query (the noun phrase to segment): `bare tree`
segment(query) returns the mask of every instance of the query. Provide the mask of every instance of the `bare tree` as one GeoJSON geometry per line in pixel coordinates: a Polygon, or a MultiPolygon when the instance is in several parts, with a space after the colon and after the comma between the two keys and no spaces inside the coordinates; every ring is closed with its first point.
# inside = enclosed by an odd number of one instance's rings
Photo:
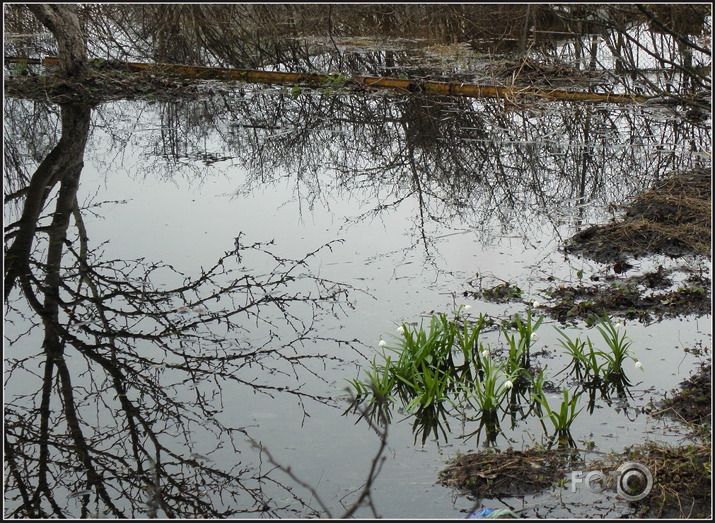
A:
{"type": "Polygon", "coordinates": [[[60,75],[67,78],[78,79],[85,77],[88,71],[86,40],[85,34],[79,18],[77,6],[72,4],[28,4],[28,7],[37,18],[52,32],[58,43],[60,66],[60,75]]]}

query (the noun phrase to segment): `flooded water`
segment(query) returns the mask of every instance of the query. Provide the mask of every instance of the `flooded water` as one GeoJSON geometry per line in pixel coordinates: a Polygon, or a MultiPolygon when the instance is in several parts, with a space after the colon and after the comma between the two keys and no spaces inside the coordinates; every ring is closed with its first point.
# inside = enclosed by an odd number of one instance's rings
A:
{"type": "MultiPolygon", "coordinates": [[[[578,271],[595,275],[603,266],[561,253],[562,241],[588,224],[606,221],[614,214],[608,207],[642,191],[666,172],[698,166],[709,143],[709,129],[684,123],[667,109],[540,102],[524,110],[504,111],[498,102],[379,94],[357,95],[305,92],[295,100],[287,91],[254,87],[235,92],[223,90],[211,98],[171,103],[114,102],[95,107],[77,196],[94,264],[120,279],[139,278],[143,286],[165,290],[199,278],[229,252],[214,280],[217,287],[237,277],[272,278],[274,268],[316,253],[292,269],[284,284],[255,292],[298,297],[227,322],[200,322],[181,339],[163,338],[161,342],[129,337],[134,353],[173,401],[193,406],[183,423],[161,425],[168,455],[193,453],[213,465],[250,471],[272,516],[310,516],[317,496],[335,516],[353,502],[367,476],[380,440],[364,421],[349,413],[347,384],[374,358],[380,338],[390,339],[400,322],[419,322],[433,312],[451,312],[463,303],[499,319],[525,312],[533,301],[547,302],[546,289],[555,282],[574,282],[578,271]],[[198,356],[236,355],[257,349],[265,353],[202,381],[172,369],[180,353],[170,349],[198,343],[198,356]],[[522,300],[503,305],[463,297],[477,279],[485,283],[512,282],[525,291],[522,300]],[[258,481],[273,468],[267,455],[252,447],[249,437],[303,482],[303,487],[278,470],[258,481]],[[146,279],[134,260],[171,267],[154,269],[146,279]],[[221,425],[210,424],[209,412],[221,425]],[[345,293],[326,292],[339,286],[345,293]]],[[[627,409],[601,403],[593,416],[581,414],[573,431],[575,441],[595,444],[594,456],[645,441],[678,442],[683,436],[676,424],[655,421],[640,411],[687,376],[700,359],[687,349],[711,344],[710,317],[666,320],[649,325],[625,323],[636,354],[644,366],[627,409]]],[[[390,425],[382,468],[372,488],[372,508],[381,517],[460,518],[480,504],[436,483],[449,458],[478,449],[476,440],[459,438],[475,429],[454,417],[447,440],[416,442],[410,416],[397,414],[390,425]]],[[[148,337],[152,332],[137,315],[143,306],[160,308],[175,324],[228,313],[253,295],[249,286],[239,298],[225,299],[209,286],[172,294],[170,301],[141,305],[126,318],[104,316],[148,337]]],[[[44,104],[7,100],[6,131],[22,151],[29,172],[50,144],[58,124],[57,110],[44,104]]],[[[599,503],[583,494],[551,491],[544,495],[483,503],[494,508],[508,506],[531,516],[587,514],[599,503]]],[[[15,304],[6,314],[6,345],[11,362],[34,355],[41,339],[25,307],[15,304]]],[[[546,440],[538,421],[506,427],[496,446],[522,448],[546,440]]],[[[19,363],[5,393],[14,406],[41,389],[41,377],[19,363]]],[[[75,390],[103,390],[87,356],[67,355],[67,367],[76,375],[75,390]]],[[[563,365],[552,320],[546,320],[538,346],[550,352],[539,361],[556,370],[563,365]]],[[[115,424],[108,411],[85,404],[89,433],[93,416],[101,434],[115,424]]],[[[249,509],[247,494],[223,498],[205,488],[216,507],[249,509]]],[[[658,258],[639,261],[644,267],[682,263],[658,258]]],[[[604,513],[629,513],[627,505],[610,502],[604,513]]],[[[67,491],[67,504],[79,511],[82,497],[67,491]]],[[[142,504],[124,501],[117,506],[140,515],[142,504]]],[[[128,394],[138,400],[150,392],[137,385],[128,394]]],[[[365,506],[355,515],[369,518],[374,512],[365,506]]],[[[127,467],[137,466],[128,448],[127,467]]]]}
{"type": "MultiPolygon", "coordinates": [[[[475,435],[477,413],[448,411],[440,432],[425,438],[416,417],[395,404],[390,423],[379,430],[352,409],[350,380],[362,378],[380,352],[380,340],[395,341],[400,324],[427,324],[432,314],[469,310],[471,320],[483,313],[498,322],[529,313],[546,316],[532,351],[535,366],[549,370],[554,392],[575,382],[559,371],[569,364],[555,328],[577,335],[600,336],[581,321],[565,326],[544,313],[555,287],[612,278],[613,267],[563,252],[564,243],[577,232],[621,216],[624,204],[670,174],[711,165],[711,119],[688,118],[682,105],[589,103],[429,96],[425,94],[239,85],[203,82],[194,97],[106,101],[94,107],[5,98],[5,391],[6,465],[13,486],[5,492],[6,513],[87,517],[309,517],[462,518],[480,507],[509,508],[526,517],[616,517],[632,515],[635,509],[608,490],[599,494],[556,485],[536,495],[495,499],[469,497],[439,483],[439,474],[453,458],[488,447],[503,450],[548,446],[552,435],[535,416],[512,424],[505,418],[494,442],[475,435]],[[475,292],[505,283],[522,290],[517,300],[490,302],[475,292]],[[352,513],[369,477],[368,495],[352,513]]],[[[649,415],[661,399],[712,354],[711,315],[622,321],[642,370],[629,366],[629,401],[600,401],[580,413],[570,432],[583,460],[597,460],[647,441],[678,444],[688,440],[685,425],[649,415]]],[[[264,49],[251,55],[266,69],[384,75],[502,84],[512,57],[473,41],[452,46],[404,39],[336,38],[291,36],[295,61],[270,61],[264,49]]],[[[630,58],[645,75],[616,77],[623,41],[602,33],[556,42],[541,49],[551,68],[561,60],[577,64],[577,78],[552,78],[554,85],[632,93],[655,86],[670,89],[682,76],[649,70],[654,47],[671,61],[679,59],[674,41],[639,24],[628,30],[629,41],[642,44],[630,58]]],[[[633,273],[671,269],[676,287],[692,273],[710,279],[711,262],[700,258],[651,256],[633,260],[633,273]]],[[[497,356],[504,352],[504,337],[492,328],[482,336],[497,356]]],[[[524,60],[511,77],[543,74],[524,60]]],[[[694,65],[705,61],[705,53],[677,48],[694,65]]],[[[510,50],[526,43],[520,38],[504,38],[510,50]]]]}

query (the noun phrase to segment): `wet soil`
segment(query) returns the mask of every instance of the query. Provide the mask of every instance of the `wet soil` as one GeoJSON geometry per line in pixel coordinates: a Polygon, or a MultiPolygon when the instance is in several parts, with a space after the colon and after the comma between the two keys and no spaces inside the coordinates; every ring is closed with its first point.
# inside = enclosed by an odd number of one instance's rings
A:
{"type": "Polygon", "coordinates": [[[691,430],[691,437],[696,443],[679,447],[671,447],[653,444],[646,445],[633,451],[657,476],[652,493],[644,501],[642,512],[643,517],[712,518],[711,466],[712,460],[711,435],[712,413],[712,366],[710,362],[703,362],[695,373],[680,384],[680,388],[673,391],[658,405],[659,409],[653,416],[667,416],[688,424],[691,430]]]}
{"type": "Polygon", "coordinates": [[[672,273],[660,266],[654,271],[627,276],[634,266],[633,259],[658,254],[678,258],[688,255],[711,258],[711,172],[704,168],[698,168],[691,171],[670,175],[622,207],[626,211],[621,218],[605,225],[594,225],[574,235],[564,246],[565,252],[593,259],[606,265],[601,273],[590,277],[591,283],[552,286],[545,292],[554,302],[542,308],[554,318],[564,322],[587,318],[595,314],[616,315],[649,323],[670,316],[685,314],[709,314],[711,310],[711,279],[694,269],[683,268],[684,273],[690,272],[680,284],[672,286],[672,273]]]}
{"type": "Polygon", "coordinates": [[[648,468],[653,476],[652,490],[643,500],[631,503],[635,506],[637,518],[712,518],[711,495],[711,445],[708,441],[675,447],[651,442],[632,448],[621,456],[612,456],[606,460],[592,463],[589,468],[595,470],[600,470],[607,474],[615,470],[623,463],[627,461],[640,463],[648,468]]]}
{"type": "Polygon", "coordinates": [[[711,313],[710,279],[700,274],[692,274],[674,289],[661,290],[663,286],[670,286],[670,280],[662,266],[657,270],[626,278],[609,276],[605,283],[554,286],[546,290],[546,294],[553,300],[551,304],[542,306],[542,310],[562,323],[573,322],[584,319],[588,321],[595,316],[617,316],[649,323],[668,317],[693,314],[702,315],[711,313]]]}
{"type": "Polygon", "coordinates": [[[646,446],[635,453],[634,458],[648,467],[658,479],[648,497],[644,499],[640,508],[640,516],[650,518],[712,518],[712,502],[710,465],[711,461],[711,444],[702,443],[693,445],[672,448],[654,444],[646,446]]]}
{"type": "Polygon", "coordinates": [[[91,66],[89,75],[81,81],[75,81],[64,79],[52,74],[44,75],[40,69],[35,73],[30,67],[19,75],[6,76],[4,80],[4,95],[24,99],[50,101],[56,103],[85,103],[93,106],[102,102],[122,99],[175,100],[213,94],[206,82],[199,82],[174,75],[137,72],[124,70],[121,65],[108,61],[91,66]]]}
{"type": "Polygon", "coordinates": [[[678,257],[688,254],[711,256],[711,189],[712,179],[710,171],[704,168],[698,168],[688,172],[674,174],[655,184],[652,188],[625,205],[625,214],[621,219],[605,225],[594,225],[576,234],[565,247],[565,252],[582,255],[599,262],[610,263],[625,263],[628,256],[639,257],[651,254],[664,254],[671,257],[678,257]]]}
{"type": "Polygon", "coordinates": [[[681,383],[680,390],[672,391],[670,397],[666,396],[660,405],[661,409],[652,415],[666,415],[687,423],[711,425],[712,396],[711,391],[712,380],[711,363],[707,362],[702,364],[696,373],[681,383]]]}
{"type": "Polygon", "coordinates": [[[506,281],[496,285],[485,287],[483,282],[484,278],[480,276],[474,280],[467,283],[473,288],[462,292],[463,296],[495,303],[504,303],[521,300],[523,293],[522,289],[516,285],[506,281]]]}
{"type": "Polygon", "coordinates": [[[582,466],[583,462],[578,459],[577,454],[570,450],[549,450],[533,448],[521,451],[511,449],[501,453],[490,449],[457,457],[440,473],[440,483],[455,488],[461,492],[483,498],[494,498],[502,496],[523,496],[536,494],[558,483],[568,471],[582,466]]]}

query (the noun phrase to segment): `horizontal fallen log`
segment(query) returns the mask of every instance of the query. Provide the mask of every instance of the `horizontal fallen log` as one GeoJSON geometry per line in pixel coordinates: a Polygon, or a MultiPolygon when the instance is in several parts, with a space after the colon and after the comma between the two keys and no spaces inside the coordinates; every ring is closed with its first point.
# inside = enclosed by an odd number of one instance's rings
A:
{"type": "MultiPolygon", "coordinates": [[[[304,85],[318,87],[325,87],[342,85],[364,88],[397,90],[403,92],[416,92],[432,94],[475,97],[502,98],[511,101],[524,96],[567,101],[590,101],[620,103],[643,103],[649,99],[643,96],[606,93],[592,93],[562,89],[536,87],[500,86],[490,86],[457,82],[446,82],[386,77],[358,76],[350,77],[339,75],[282,72],[151,63],[117,62],[111,61],[111,67],[136,72],[175,75],[192,79],[210,79],[251,83],[293,85],[304,85]]],[[[35,64],[40,63],[47,67],[58,66],[58,58],[47,57],[41,60],[24,58],[5,58],[6,62],[35,64]]]]}

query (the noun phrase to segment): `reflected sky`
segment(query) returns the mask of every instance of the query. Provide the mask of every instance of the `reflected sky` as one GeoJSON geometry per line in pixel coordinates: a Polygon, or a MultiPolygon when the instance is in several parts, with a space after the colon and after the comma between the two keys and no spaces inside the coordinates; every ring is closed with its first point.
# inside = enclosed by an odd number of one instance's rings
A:
{"type": "MultiPolygon", "coordinates": [[[[349,302],[340,314],[314,317],[312,334],[295,347],[296,354],[325,354],[339,359],[308,362],[297,376],[278,363],[269,374],[261,367],[242,369],[242,378],[274,386],[298,387],[304,392],[330,398],[330,402],[304,404],[293,397],[260,395],[233,383],[226,383],[219,417],[228,425],[243,426],[281,461],[292,464],[309,484],[325,489],[332,508],[361,483],[377,441],[366,428],[343,416],[345,385],[371,357],[381,336],[390,336],[401,321],[418,321],[433,311],[449,311],[461,304],[465,283],[480,274],[518,283],[526,292],[523,301],[542,300],[547,278],[573,282],[577,270],[597,272],[598,264],[562,255],[560,241],[587,224],[607,220],[615,212],[607,207],[643,190],[666,172],[699,165],[709,145],[709,129],[684,124],[666,109],[541,103],[507,111],[497,102],[376,95],[352,96],[306,92],[295,98],[285,92],[251,88],[195,101],[170,103],[112,102],[95,108],[78,197],[90,243],[105,260],[145,260],[169,264],[176,271],[156,271],[152,284],[159,289],[182,284],[185,276],[195,277],[239,244],[273,241],[276,256],[297,259],[327,243],[339,240],[300,267],[301,272],[350,286],[349,302]]],[[[454,502],[443,488],[433,484],[448,455],[473,449],[474,442],[455,439],[441,445],[415,446],[409,423],[394,423],[390,430],[389,462],[377,485],[377,503],[383,516],[401,517],[418,506],[421,517],[455,516],[455,504],[469,506],[465,500],[454,502]]],[[[706,321],[670,320],[654,326],[628,325],[640,359],[649,371],[643,390],[655,384],[659,392],[676,386],[684,374],[671,372],[676,362],[688,370],[696,358],[677,351],[711,335],[706,321]],[[656,349],[667,344],[668,355],[656,349]]],[[[57,131],[57,121],[42,104],[7,100],[6,129],[25,171],[31,173],[57,131]]],[[[654,426],[642,415],[635,421],[586,421],[575,429],[574,439],[595,440],[603,452],[637,442],[654,426]]],[[[295,335],[287,326],[249,326],[234,337],[242,348],[286,340],[295,335]]],[[[237,460],[229,444],[216,450],[197,426],[192,450],[219,463],[237,460]]],[[[499,444],[527,445],[540,437],[539,425],[526,422],[499,444]]],[[[525,303],[502,305],[472,301],[477,311],[499,316],[523,311],[525,303]]],[[[265,259],[247,252],[244,264],[261,276],[272,268],[265,259]]],[[[22,336],[23,320],[13,310],[6,339],[22,336]]],[[[17,345],[30,354],[35,346],[30,336],[17,345]]],[[[244,449],[240,459],[255,464],[256,456],[244,449]]],[[[177,388],[177,399],[192,397],[191,390],[177,388]]],[[[81,375],[84,363],[70,361],[70,367],[81,375]]],[[[547,333],[541,343],[553,346],[556,337],[547,333]]],[[[170,304],[177,316],[182,303],[178,299],[170,304]]],[[[5,223],[13,221],[14,211],[8,206],[5,223]]],[[[455,432],[471,430],[454,421],[455,432]]],[[[226,308],[223,301],[205,307],[226,308]]]]}

